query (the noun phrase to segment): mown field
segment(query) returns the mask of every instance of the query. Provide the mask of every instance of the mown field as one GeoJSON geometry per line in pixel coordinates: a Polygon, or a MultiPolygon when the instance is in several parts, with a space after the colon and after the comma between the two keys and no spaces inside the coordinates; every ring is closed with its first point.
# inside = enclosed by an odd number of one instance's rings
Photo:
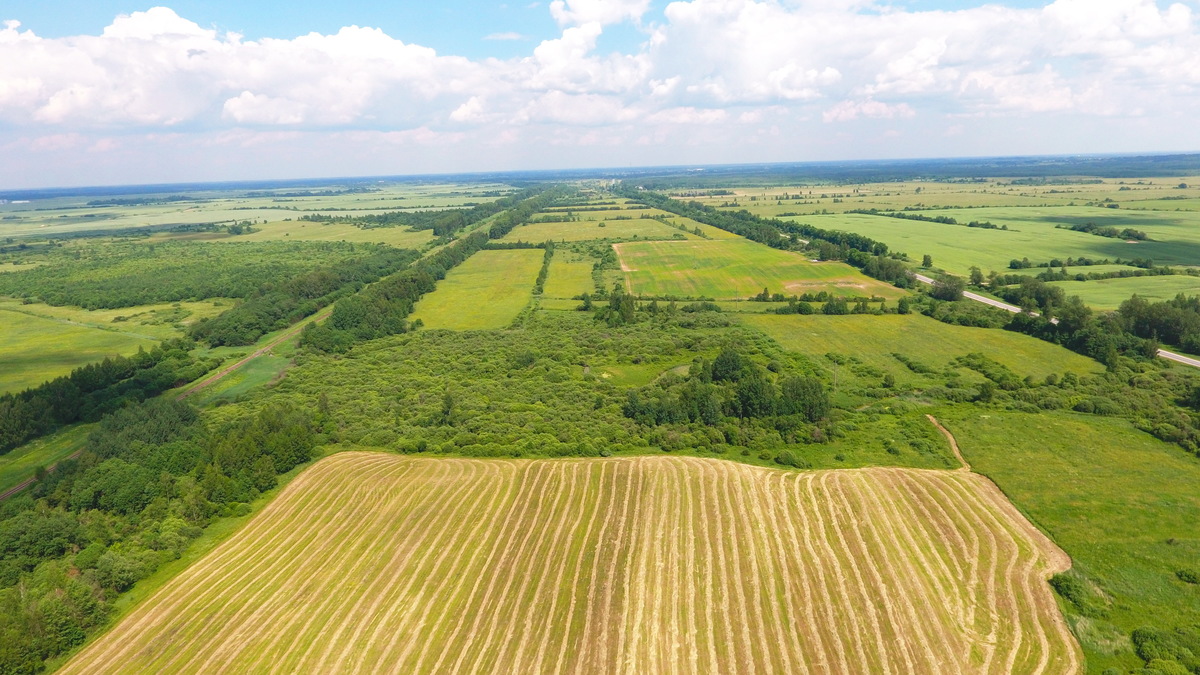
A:
{"type": "Polygon", "coordinates": [[[938,370],[946,368],[954,358],[971,353],[983,353],[1022,376],[1031,375],[1039,380],[1052,373],[1095,374],[1104,368],[1097,362],[1063,348],[1019,333],[946,324],[921,315],[797,316],[745,315],[739,318],[745,324],[763,331],[785,348],[819,359],[829,352],[852,356],[903,381],[916,378],[914,373],[892,355],[898,353],[938,370]]]}
{"type": "Polygon", "coordinates": [[[626,276],[628,290],[633,293],[655,296],[706,297],[717,299],[743,299],[760,293],[764,288],[790,296],[825,291],[837,296],[852,297],[878,296],[894,299],[904,294],[899,289],[866,277],[843,263],[814,263],[795,253],[780,251],[741,238],[723,241],[634,242],[614,245],[626,276]]]}
{"type": "Polygon", "coordinates": [[[760,469],[720,461],[665,458],[556,461],[429,460],[357,452],[334,455],[301,475],[244,529],[171,581],[65,666],[60,673],[154,672],[842,672],[1075,673],[1081,669],[1081,653],[1062,620],[1045,578],[1068,565],[1065,555],[1020,516],[990,482],[968,473],[888,469],[805,473],[760,469]]]}
{"type": "Polygon", "coordinates": [[[442,328],[456,330],[493,329],[506,327],[528,303],[543,259],[543,251],[538,249],[480,251],[452,270],[436,289],[418,302],[413,313],[413,320],[420,319],[428,329],[442,328]]]}
{"type": "Polygon", "coordinates": [[[1064,600],[1068,619],[1088,655],[1089,672],[1099,673],[1112,666],[1125,673],[1144,665],[1133,652],[1128,635],[1136,629],[1152,626],[1166,631],[1200,624],[1200,592],[1179,578],[1176,571],[1195,567],[1200,559],[1200,462],[1116,419],[1066,413],[1030,414],[962,409],[938,414],[955,435],[973,469],[993,479],[1034,522],[1073,556],[1072,575],[1084,582],[1079,604],[1064,600]]]}
{"type": "Polygon", "coordinates": [[[592,274],[594,261],[590,258],[565,250],[558,250],[552,260],[543,294],[544,298],[572,299],[584,293],[590,293],[595,290],[592,274]]]}

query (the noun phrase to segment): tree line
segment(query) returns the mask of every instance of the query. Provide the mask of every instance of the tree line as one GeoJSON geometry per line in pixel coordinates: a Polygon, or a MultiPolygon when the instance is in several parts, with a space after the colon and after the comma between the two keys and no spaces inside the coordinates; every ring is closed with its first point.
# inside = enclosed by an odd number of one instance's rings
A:
{"type": "Polygon", "coordinates": [[[437,282],[445,277],[446,273],[481,249],[492,239],[499,239],[534,214],[570,192],[563,188],[531,188],[520,193],[526,196],[512,208],[496,216],[487,230],[477,230],[403,270],[391,275],[353,295],[343,298],[336,303],[329,319],[320,325],[311,324],[303,331],[301,343],[319,351],[344,352],[357,342],[407,332],[411,327],[407,320],[417,300],[435,288],[437,282]]]}
{"type": "Polygon", "coordinates": [[[171,388],[198,378],[216,365],[216,360],[197,360],[188,352],[194,343],[184,339],[164,341],[148,351],[141,349],[131,357],[115,356],[75,369],[70,374],[19,393],[0,396],[0,454],[6,453],[28,441],[68,424],[94,421],[131,403],[143,401],[171,388]]]}
{"type": "Polygon", "coordinates": [[[208,429],[191,406],[168,399],[129,406],[105,417],[89,437],[79,458],[62,462],[53,472],[42,475],[29,492],[0,504],[0,664],[0,673],[34,673],[42,671],[45,660],[69,651],[106,626],[119,595],[166,562],[176,559],[215,517],[247,513],[249,501],[276,484],[277,476],[310,459],[325,419],[321,411],[306,410],[286,404],[272,404],[256,412],[208,429]]]}

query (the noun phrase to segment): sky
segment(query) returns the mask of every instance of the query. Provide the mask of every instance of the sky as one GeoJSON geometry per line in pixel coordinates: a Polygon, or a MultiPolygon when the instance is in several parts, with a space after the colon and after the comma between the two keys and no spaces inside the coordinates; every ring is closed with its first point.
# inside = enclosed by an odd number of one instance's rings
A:
{"type": "Polygon", "coordinates": [[[175,0],[163,6],[121,0],[0,1],[0,188],[669,165],[1012,155],[1199,151],[1200,142],[1200,0],[996,0],[719,0],[383,1],[175,0]]]}

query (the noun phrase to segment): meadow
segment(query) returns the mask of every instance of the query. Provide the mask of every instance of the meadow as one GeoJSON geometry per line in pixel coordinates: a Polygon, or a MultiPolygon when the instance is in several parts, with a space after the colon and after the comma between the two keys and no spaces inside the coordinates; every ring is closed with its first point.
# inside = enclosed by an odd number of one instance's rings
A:
{"type": "Polygon", "coordinates": [[[428,329],[474,330],[503,328],[509,324],[530,301],[535,280],[542,263],[543,251],[538,249],[481,251],[453,270],[438,285],[437,289],[420,300],[414,308],[412,320],[421,320],[428,329]]]}
{"type": "Polygon", "coordinates": [[[238,533],[177,576],[66,665],[61,673],[264,671],[419,672],[759,672],[842,672],[1078,673],[1083,665],[1078,647],[1063,624],[1044,578],[1069,564],[1065,556],[1017,513],[988,481],[967,473],[887,469],[816,473],[783,472],[716,461],[663,458],[539,461],[429,460],[355,451],[334,455],[305,472],[238,533]]]}
{"type": "Polygon", "coordinates": [[[76,368],[109,356],[120,355],[127,356],[137,352],[139,347],[148,348],[157,343],[155,336],[133,334],[102,329],[0,308],[0,393],[17,392],[69,373],[76,368]]]}
{"type": "MultiPolygon", "coordinates": [[[[584,293],[592,293],[595,289],[592,275],[593,267],[593,259],[565,249],[558,249],[552,259],[543,294],[543,298],[566,299],[573,299],[584,293]]],[[[579,303],[572,302],[567,307],[572,308],[579,303]]]]}
{"type": "Polygon", "coordinates": [[[632,293],[655,296],[702,297],[717,299],[743,299],[758,294],[764,289],[790,296],[824,291],[840,297],[880,297],[895,299],[903,295],[903,291],[864,276],[843,263],[814,263],[795,253],[781,251],[739,238],[722,241],[633,242],[614,245],[625,273],[627,289],[632,293]]]}
{"type": "Polygon", "coordinates": [[[630,239],[668,240],[678,238],[698,239],[693,234],[686,234],[655,219],[645,218],[636,215],[630,220],[583,220],[572,222],[536,222],[519,226],[504,237],[503,241],[521,241],[538,243],[546,241],[568,242],[609,239],[621,240],[630,239]]]}
{"type": "Polygon", "coordinates": [[[957,357],[972,353],[983,353],[1023,377],[1028,375],[1040,380],[1053,373],[1060,375],[1069,372],[1081,375],[1099,373],[1103,368],[1097,362],[1055,345],[1021,334],[1007,331],[951,325],[920,315],[781,316],[763,315],[745,315],[738,318],[744,324],[763,331],[786,349],[819,358],[830,352],[853,356],[862,362],[891,374],[900,381],[917,380],[916,374],[891,354],[898,353],[939,371],[952,366],[951,362],[957,357]]]}
{"type": "Polygon", "coordinates": [[[1066,614],[1088,657],[1089,672],[1099,673],[1112,666],[1125,673],[1144,664],[1134,653],[1128,635],[1135,629],[1153,625],[1167,630],[1200,624],[1200,601],[1195,588],[1178,579],[1176,571],[1193,567],[1200,558],[1200,499],[1194,487],[1200,483],[1200,462],[1130,427],[1125,421],[1067,413],[1030,414],[962,409],[937,413],[953,432],[973,469],[993,479],[1022,511],[1072,556],[1073,570],[1086,590],[1079,605],[1064,600],[1066,614]]]}
{"type": "Polygon", "coordinates": [[[1066,294],[1080,296],[1087,305],[1098,310],[1113,310],[1134,295],[1156,302],[1172,299],[1179,294],[1190,296],[1200,295],[1200,277],[1182,275],[1168,276],[1139,277],[1078,281],[1050,282],[1055,286],[1061,287],[1066,294]]]}

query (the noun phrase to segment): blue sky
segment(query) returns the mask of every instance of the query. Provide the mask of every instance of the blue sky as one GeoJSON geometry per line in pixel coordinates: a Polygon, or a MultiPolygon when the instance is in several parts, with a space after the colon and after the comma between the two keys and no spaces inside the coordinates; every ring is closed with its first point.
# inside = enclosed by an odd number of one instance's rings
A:
{"type": "Polygon", "coordinates": [[[318,2],[164,0],[161,6],[116,0],[16,2],[0,0],[0,98],[0,188],[87,184],[673,164],[983,155],[1200,150],[1200,0],[1001,0],[993,3],[922,0],[607,0],[387,2],[376,0],[318,2]]]}

